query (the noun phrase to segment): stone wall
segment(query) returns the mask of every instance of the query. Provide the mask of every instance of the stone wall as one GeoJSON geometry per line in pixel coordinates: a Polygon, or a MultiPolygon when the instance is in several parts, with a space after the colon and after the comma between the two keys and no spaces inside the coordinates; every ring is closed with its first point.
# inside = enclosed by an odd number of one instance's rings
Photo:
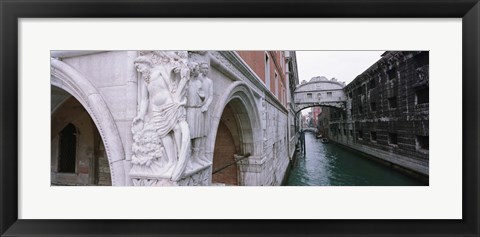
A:
{"type": "Polygon", "coordinates": [[[101,142],[98,151],[99,155],[98,158],[97,173],[98,177],[95,184],[105,186],[109,186],[112,184],[111,180],[110,169],[108,160],[107,156],[105,152],[105,149],[103,145],[103,142],[101,142]]]}
{"type": "Polygon", "coordinates": [[[346,110],[330,109],[330,138],[334,141],[426,176],[429,174],[429,109],[428,90],[429,72],[428,68],[429,60],[429,51],[424,51],[406,52],[386,52],[381,59],[345,87],[345,91],[348,97],[346,110]]]}
{"type": "MultiPolygon", "coordinates": [[[[95,86],[107,104],[109,110],[113,117],[121,139],[125,155],[122,159],[127,160],[131,160],[131,145],[133,141],[131,133],[131,121],[136,116],[137,110],[137,96],[138,92],[137,79],[137,73],[134,67],[133,62],[138,55],[138,51],[110,51],[106,52],[101,52],[73,57],[62,58],[62,61],[73,67],[82,74],[95,86]]],[[[124,164],[128,165],[128,161],[124,164]]]]}
{"type": "Polygon", "coordinates": [[[287,150],[288,146],[287,137],[287,114],[271,104],[267,102],[264,108],[265,112],[266,126],[264,130],[264,143],[266,159],[264,168],[265,178],[263,185],[280,185],[284,177],[289,163],[289,159],[287,150]]]}

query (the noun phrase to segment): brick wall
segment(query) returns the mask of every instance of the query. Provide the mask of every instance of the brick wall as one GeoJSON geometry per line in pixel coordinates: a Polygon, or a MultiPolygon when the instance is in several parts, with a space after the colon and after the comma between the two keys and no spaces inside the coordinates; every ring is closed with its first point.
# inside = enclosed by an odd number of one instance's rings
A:
{"type": "Polygon", "coordinates": [[[109,164],[108,160],[103,143],[104,142],[100,142],[98,150],[98,154],[97,177],[98,177],[96,181],[97,185],[100,185],[111,186],[111,177],[109,164]]]}
{"type": "Polygon", "coordinates": [[[265,51],[237,51],[238,54],[246,63],[255,73],[265,84],[265,51]]]}
{"type": "Polygon", "coordinates": [[[269,89],[276,97],[282,104],[282,105],[286,107],[286,99],[283,90],[286,84],[285,71],[285,58],[284,51],[237,51],[238,54],[245,62],[257,75],[265,84],[266,80],[265,74],[266,70],[266,56],[264,55],[268,54],[269,60],[270,72],[269,74],[270,78],[269,89]],[[274,75],[277,74],[277,77],[274,75]]]}
{"type": "MultiPolygon", "coordinates": [[[[222,122],[220,122],[217,132],[215,143],[215,148],[213,162],[213,172],[220,169],[225,166],[234,163],[234,154],[236,153],[235,144],[231,133],[226,125],[222,122]]],[[[227,185],[238,185],[237,172],[237,166],[238,165],[234,164],[212,175],[212,183],[221,183],[227,185]]]]}

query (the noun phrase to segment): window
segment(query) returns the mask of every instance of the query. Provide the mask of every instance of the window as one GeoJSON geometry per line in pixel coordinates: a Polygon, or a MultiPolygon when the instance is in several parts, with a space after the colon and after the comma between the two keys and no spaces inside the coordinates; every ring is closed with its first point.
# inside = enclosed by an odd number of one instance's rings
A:
{"type": "Polygon", "coordinates": [[[426,88],[417,89],[415,92],[416,104],[425,104],[429,102],[429,89],[428,87],[426,88]]]}
{"type": "Polygon", "coordinates": [[[337,113],[338,112],[334,111],[330,113],[330,119],[332,120],[336,120],[337,118],[337,113]]]}
{"type": "Polygon", "coordinates": [[[357,89],[357,93],[359,96],[362,95],[365,91],[365,85],[363,85],[358,88],[357,89]]]}
{"type": "Polygon", "coordinates": [[[394,109],[392,108],[397,108],[397,98],[395,97],[390,97],[389,99],[388,97],[389,107],[389,108],[394,109]]]}
{"type": "Polygon", "coordinates": [[[429,150],[429,136],[421,136],[417,135],[416,137],[416,141],[417,149],[429,150]]]}
{"type": "Polygon", "coordinates": [[[372,89],[376,87],[376,83],[375,79],[373,79],[369,81],[369,86],[368,84],[369,89],[372,89]]]}
{"type": "Polygon", "coordinates": [[[267,52],[265,55],[265,84],[268,90],[269,88],[270,90],[270,62],[269,57],[267,52]]]}
{"type": "Polygon", "coordinates": [[[372,112],[376,111],[376,102],[372,102],[371,101],[370,106],[372,112]]]}
{"type": "Polygon", "coordinates": [[[327,97],[332,97],[332,92],[327,92],[327,97]]]}
{"type": "Polygon", "coordinates": [[[60,135],[59,150],[59,163],[58,172],[67,173],[75,173],[76,165],[76,156],[77,136],[76,129],[74,125],[70,123],[60,132],[59,137],[60,135]]]}
{"type": "Polygon", "coordinates": [[[358,108],[359,114],[362,114],[363,112],[363,107],[360,105],[358,108]]]}
{"type": "Polygon", "coordinates": [[[413,57],[415,61],[416,67],[422,67],[429,64],[429,53],[428,51],[424,51],[418,54],[413,57]]]}
{"type": "Polygon", "coordinates": [[[312,93],[307,93],[306,96],[307,94],[307,99],[312,99],[313,98],[312,93]]]}
{"type": "Polygon", "coordinates": [[[377,140],[377,135],[375,131],[371,131],[370,133],[371,137],[371,141],[376,142],[377,140]]]}
{"type": "Polygon", "coordinates": [[[396,68],[393,68],[387,71],[387,76],[388,80],[393,80],[397,78],[397,72],[396,68]]]}
{"type": "Polygon", "coordinates": [[[363,132],[364,131],[360,130],[358,132],[358,139],[363,139],[363,132]]]}
{"type": "Polygon", "coordinates": [[[390,145],[397,145],[398,143],[397,138],[398,140],[397,133],[389,133],[389,139],[388,141],[390,145]]]}
{"type": "Polygon", "coordinates": [[[347,135],[346,129],[343,129],[343,132],[346,137],[347,135]]]}
{"type": "Polygon", "coordinates": [[[275,91],[275,95],[278,97],[279,90],[279,86],[278,75],[276,71],[275,71],[274,75],[275,91]]]}
{"type": "Polygon", "coordinates": [[[353,130],[350,130],[350,136],[353,137],[353,130]]]}

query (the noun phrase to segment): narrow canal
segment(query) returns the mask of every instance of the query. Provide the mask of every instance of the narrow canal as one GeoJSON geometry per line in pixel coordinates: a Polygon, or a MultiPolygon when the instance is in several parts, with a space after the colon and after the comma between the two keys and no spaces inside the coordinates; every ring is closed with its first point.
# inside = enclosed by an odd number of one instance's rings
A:
{"type": "Polygon", "coordinates": [[[306,151],[305,155],[299,155],[289,174],[289,176],[285,185],[290,186],[416,186],[425,184],[392,168],[371,160],[359,153],[353,152],[331,142],[326,144],[315,138],[314,133],[305,133],[306,151]]]}

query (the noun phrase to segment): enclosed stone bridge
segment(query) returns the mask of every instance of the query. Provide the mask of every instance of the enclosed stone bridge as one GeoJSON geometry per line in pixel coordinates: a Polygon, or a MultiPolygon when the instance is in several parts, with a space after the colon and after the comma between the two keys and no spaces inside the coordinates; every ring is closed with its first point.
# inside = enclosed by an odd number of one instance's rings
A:
{"type": "Polygon", "coordinates": [[[317,106],[325,106],[334,107],[342,109],[346,109],[346,102],[347,98],[345,93],[343,89],[346,83],[340,82],[334,78],[330,80],[325,77],[321,76],[312,78],[309,82],[304,82],[295,88],[294,95],[295,109],[296,113],[306,108],[317,106]]]}

